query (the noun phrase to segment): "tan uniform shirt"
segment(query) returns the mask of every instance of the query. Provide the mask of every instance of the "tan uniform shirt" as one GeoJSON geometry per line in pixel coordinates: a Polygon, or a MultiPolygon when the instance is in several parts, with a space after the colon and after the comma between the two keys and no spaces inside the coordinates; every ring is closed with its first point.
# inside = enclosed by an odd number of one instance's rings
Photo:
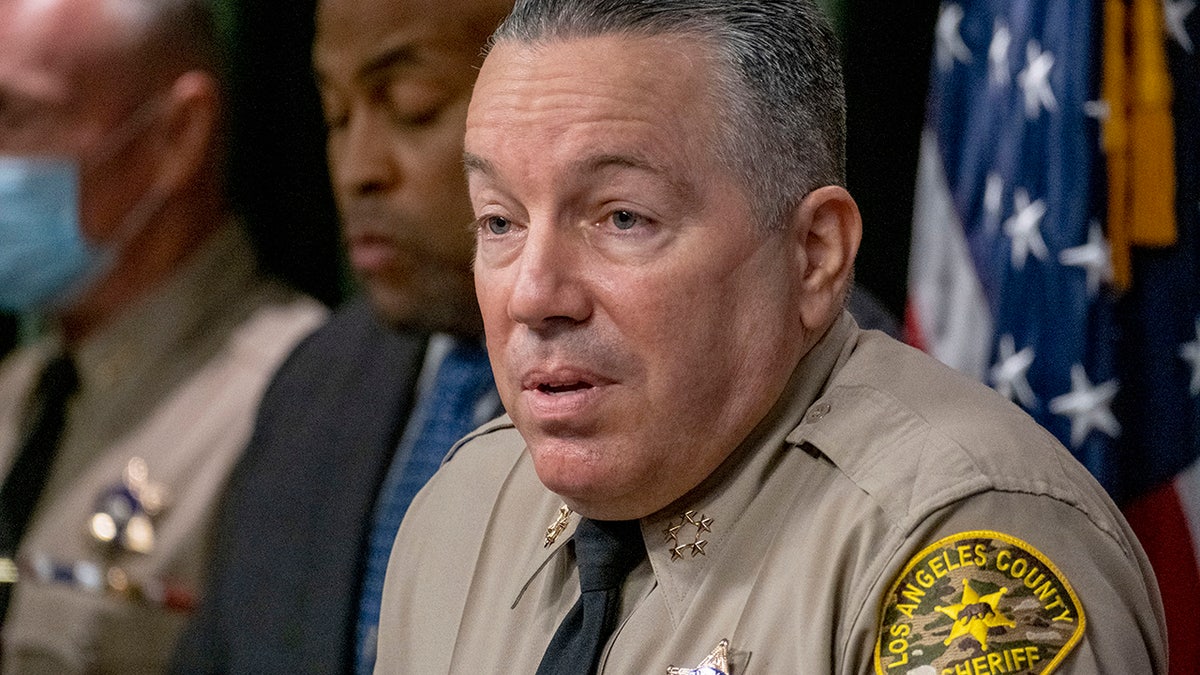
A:
{"type": "MultiPolygon", "coordinates": [[[[162,672],[186,617],[182,610],[199,587],[205,569],[213,511],[230,470],[248,440],[258,400],[272,373],[297,341],[317,326],[326,311],[318,304],[258,278],[248,242],[237,227],[221,230],[166,284],[74,351],[81,386],[71,401],[58,455],[17,555],[23,566],[3,628],[3,667],[5,673],[162,672]],[[135,457],[145,465],[145,482],[165,498],[161,512],[153,520],[153,545],[146,554],[104,547],[89,534],[90,521],[104,493],[123,485],[123,475],[135,457]]],[[[14,353],[0,368],[0,471],[8,472],[19,441],[26,401],[43,365],[57,347],[51,338],[14,353]]]]}
{"type": "MultiPolygon", "coordinates": [[[[665,673],[668,666],[695,668],[724,638],[729,641],[731,673],[892,673],[915,675],[1007,673],[1060,661],[1057,673],[1165,673],[1164,619],[1153,575],[1134,537],[1103,490],[1056,441],[998,395],[879,333],[860,331],[846,315],[800,364],[783,400],[721,468],[679,502],[641,521],[649,559],[633,571],[624,588],[620,622],[601,659],[601,673],[665,673]]],[[[505,417],[470,435],[414,502],[396,540],[385,585],[377,673],[533,673],[557,626],[579,595],[570,539],[575,519],[548,549],[542,545],[561,503],[539,483],[520,436],[505,417]]]]}

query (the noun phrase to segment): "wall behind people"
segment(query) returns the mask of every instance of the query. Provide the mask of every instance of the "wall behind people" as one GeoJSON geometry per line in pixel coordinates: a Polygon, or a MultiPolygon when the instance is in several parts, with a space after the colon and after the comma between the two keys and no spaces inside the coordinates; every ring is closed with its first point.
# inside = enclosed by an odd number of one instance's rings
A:
{"type": "Polygon", "coordinates": [[[327,303],[335,304],[343,297],[336,217],[324,155],[324,128],[310,60],[315,0],[294,0],[284,3],[255,0],[225,0],[231,44],[231,149],[229,153],[229,191],[235,207],[246,218],[261,259],[266,269],[327,303]]]}
{"type": "Polygon", "coordinates": [[[882,3],[863,0],[841,0],[848,116],[847,179],[864,218],[864,236],[857,260],[856,281],[873,292],[894,315],[902,318],[904,310],[908,255],[919,139],[922,126],[933,33],[939,3],[934,0],[921,0],[911,3],[882,3]]]}

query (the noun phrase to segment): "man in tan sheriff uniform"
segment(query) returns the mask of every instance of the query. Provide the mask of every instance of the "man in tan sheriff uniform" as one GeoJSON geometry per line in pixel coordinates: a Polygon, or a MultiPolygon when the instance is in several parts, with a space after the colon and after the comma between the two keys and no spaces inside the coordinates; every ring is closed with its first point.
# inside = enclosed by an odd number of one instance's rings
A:
{"type": "Polygon", "coordinates": [[[858,210],[843,184],[844,104],[835,43],[809,1],[694,0],[666,3],[527,0],[500,27],[478,78],[468,117],[465,158],[477,229],[476,284],[497,384],[509,415],[468,435],[414,502],[395,542],[384,594],[377,672],[643,673],[992,675],[1002,673],[1165,673],[1166,649],[1158,587],[1139,545],[1103,490],[1055,440],[998,395],[877,332],[863,332],[842,308],[862,230],[858,210]]]}
{"type": "Polygon", "coordinates": [[[45,334],[14,351],[0,366],[0,615],[3,673],[161,673],[198,595],[208,562],[213,519],[227,478],[249,437],[258,401],[272,373],[299,340],[319,324],[326,312],[319,304],[266,279],[258,271],[248,236],[228,211],[221,186],[222,106],[212,9],[202,0],[0,0],[0,152],[5,190],[0,197],[1,244],[24,251],[24,260],[1,255],[2,300],[47,324],[45,334]],[[48,396],[46,382],[72,380],[75,385],[48,396]],[[50,407],[57,407],[59,424],[42,424],[50,407]]]}

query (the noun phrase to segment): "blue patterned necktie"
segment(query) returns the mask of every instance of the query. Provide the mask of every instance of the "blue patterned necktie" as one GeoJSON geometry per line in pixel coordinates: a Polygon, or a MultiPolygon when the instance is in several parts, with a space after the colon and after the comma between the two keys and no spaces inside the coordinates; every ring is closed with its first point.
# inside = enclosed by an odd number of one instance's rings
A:
{"type": "MultiPolygon", "coordinates": [[[[384,579],[392,545],[402,519],[414,496],[436,471],[451,446],[480,422],[476,413],[481,403],[494,396],[494,382],[486,352],[480,340],[456,339],[438,367],[433,384],[423,395],[411,422],[420,424],[420,433],[414,437],[407,433],[397,451],[380,491],[369,541],[366,568],[360,598],[357,632],[357,673],[371,673],[374,667],[375,647],[384,579]]],[[[496,412],[494,405],[485,414],[496,412]]]]}
{"type": "Polygon", "coordinates": [[[579,599],[562,621],[547,648],[537,670],[537,675],[588,675],[595,673],[605,644],[616,627],[620,606],[620,592],[626,576],[647,556],[639,521],[594,521],[583,517],[573,535],[581,592],[579,599]]]}

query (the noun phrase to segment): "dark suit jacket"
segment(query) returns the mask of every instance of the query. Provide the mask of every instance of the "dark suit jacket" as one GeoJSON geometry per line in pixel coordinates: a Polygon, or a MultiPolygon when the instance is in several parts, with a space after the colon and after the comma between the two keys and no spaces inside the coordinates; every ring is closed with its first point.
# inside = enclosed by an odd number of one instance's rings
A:
{"type": "Polygon", "coordinates": [[[339,673],[353,670],[359,586],[375,499],[411,407],[427,337],[390,330],[378,323],[365,302],[358,300],[336,313],[328,323],[303,342],[283,365],[263,398],[252,440],[233,475],[218,527],[214,566],[205,596],[175,655],[175,673],[339,673]]]}

